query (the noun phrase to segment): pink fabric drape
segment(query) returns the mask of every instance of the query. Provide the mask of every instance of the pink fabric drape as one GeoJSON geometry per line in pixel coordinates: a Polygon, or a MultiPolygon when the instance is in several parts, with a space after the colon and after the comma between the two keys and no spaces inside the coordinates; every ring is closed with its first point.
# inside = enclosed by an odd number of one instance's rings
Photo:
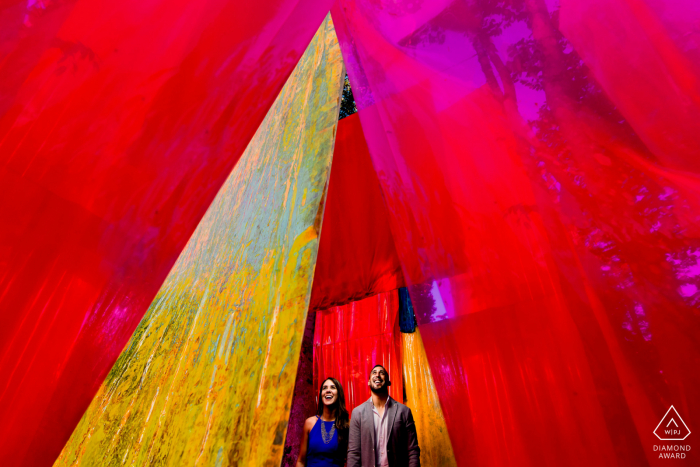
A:
{"type": "Polygon", "coordinates": [[[698,203],[698,49],[698,7],[689,1],[667,3],[638,0],[582,1],[509,0],[361,1],[339,0],[332,11],[369,150],[383,190],[396,247],[411,295],[457,460],[462,465],[628,465],[660,462],[652,432],[671,404],[687,419],[700,419],[700,317],[698,203]]]}

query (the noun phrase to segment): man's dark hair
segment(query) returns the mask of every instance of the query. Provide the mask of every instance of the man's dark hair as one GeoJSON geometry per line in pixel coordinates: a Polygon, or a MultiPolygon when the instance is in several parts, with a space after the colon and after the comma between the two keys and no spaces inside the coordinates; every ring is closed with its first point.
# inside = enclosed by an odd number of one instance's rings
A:
{"type": "Polygon", "coordinates": [[[385,373],[387,378],[387,382],[389,382],[390,384],[391,380],[390,375],[388,371],[384,366],[380,364],[377,364],[371,369],[370,374],[370,378],[372,372],[375,368],[380,367],[384,370],[385,373]]]}

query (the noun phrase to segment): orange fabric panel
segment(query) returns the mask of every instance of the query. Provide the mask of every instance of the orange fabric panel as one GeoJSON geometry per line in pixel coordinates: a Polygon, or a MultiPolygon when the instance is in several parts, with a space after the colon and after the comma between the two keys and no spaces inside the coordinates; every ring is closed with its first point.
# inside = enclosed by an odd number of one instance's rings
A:
{"type": "Polygon", "coordinates": [[[419,444],[421,448],[421,467],[457,467],[456,461],[436,388],[420,332],[417,328],[414,333],[402,333],[402,366],[404,375],[406,400],[405,404],[411,409],[414,418],[419,444]]]}

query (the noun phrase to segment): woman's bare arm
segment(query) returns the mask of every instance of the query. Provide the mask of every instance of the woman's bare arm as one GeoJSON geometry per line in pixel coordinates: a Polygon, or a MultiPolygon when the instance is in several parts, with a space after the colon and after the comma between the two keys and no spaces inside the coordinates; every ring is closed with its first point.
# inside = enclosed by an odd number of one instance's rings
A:
{"type": "Polygon", "coordinates": [[[305,421],[303,429],[303,433],[300,448],[299,455],[297,460],[296,467],[305,467],[306,463],[307,450],[308,446],[308,440],[309,434],[314,424],[316,417],[310,417],[305,421]]]}

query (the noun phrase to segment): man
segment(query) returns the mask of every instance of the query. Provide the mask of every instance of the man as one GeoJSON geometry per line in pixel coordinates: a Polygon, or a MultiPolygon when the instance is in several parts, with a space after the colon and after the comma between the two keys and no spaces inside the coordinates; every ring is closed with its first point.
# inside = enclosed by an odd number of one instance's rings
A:
{"type": "Polygon", "coordinates": [[[353,410],[350,423],[347,467],[420,467],[420,454],[414,421],[409,408],[389,397],[388,388],[391,384],[388,371],[381,365],[376,365],[371,372],[368,384],[371,391],[370,399],[353,410]]]}

